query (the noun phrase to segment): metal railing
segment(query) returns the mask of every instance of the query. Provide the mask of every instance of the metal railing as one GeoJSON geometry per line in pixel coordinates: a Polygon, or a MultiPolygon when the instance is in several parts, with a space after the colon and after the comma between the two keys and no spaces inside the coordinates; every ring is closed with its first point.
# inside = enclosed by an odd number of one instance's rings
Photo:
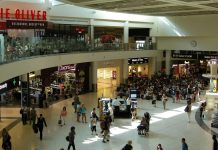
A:
{"type": "Polygon", "coordinates": [[[1,56],[0,63],[1,64],[29,58],[36,56],[41,57],[39,56],[46,55],[55,54],[81,52],[88,52],[109,51],[117,51],[148,50],[152,50],[156,48],[155,44],[153,43],[145,43],[141,44],[131,43],[101,43],[87,44],[86,42],[73,38],[64,38],[56,37],[50,38],[52,37],[44,38],[11,38],[5,37],[4,48],[2,48],[4,51],[4,56],[1,56]]]}

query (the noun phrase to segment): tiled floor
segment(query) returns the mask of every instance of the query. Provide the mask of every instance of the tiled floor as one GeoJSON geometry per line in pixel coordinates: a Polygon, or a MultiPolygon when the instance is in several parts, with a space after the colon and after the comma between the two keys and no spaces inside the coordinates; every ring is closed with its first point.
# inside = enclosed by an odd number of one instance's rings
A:
{"type": "MultiPolygon", "coordinates": [[[[149,136],[145,137],[137,134],[136,126],[138,125],[138,121],[131,122],[131,119],[116,119],[111,128],[111,139],[109,143],[102,143],[101,137],[91,135],[89,123],[76,123],[76,116],[73,112],[73,108],[71,104],[72,100],[70,99],[55,104],[46,109],[41,109],[37,112],[43,113],[47,121],[48,127],[44,129],[44,138],[41,142],[39,139],[39,134],[34,134],[30,125],[23,126],[21,122],[9,131],[12,137],[13,150],[58,150],[62,147],[66,149],[68,144],[65,138],[73,124],[76,128],[76,136],[75,141],[77,150],[120,150],[125,145],[128,140],[133,140],[133,144],[134,150],[155,150],[158,143],[163,145],[164,150],[181,150],[181,138],[185,136],[190,150],[208,150],[212,149],[212,144],[211,135],[200,127],[195,120],[195,111],[199,104],[194,104],[191,119],[191,123],[188,123],[187,114],[184,113],[185,102],[177,103],[172,103],[172,101],[167,101],[167,110],[163,111],[162,103],[158,102],[156,108],[151,105],[151,101],[143,100],[139,100],[139,106],[138,113],[140,117],[145,112],[149,112],[152,116],[149,136]],[[62,127],[58,126],[57,122],[59,118],[59,114],[63,106],[67,107],[68,114],[67,119],[67,124],[62,127]]],[[[80,96],[81,101],[85,104],[88,110],[88,116],[92,109],[92,108],[97,106],[97,98],[103,94],[106,96],[112,96],[116,93],[108,90],[97,93],[90,93],[80,96]]],[[[19,111],[14,110],[15,114],[19,116],[19,111]]],[[[97,130],[100,131],[98,124],[97,130]]]]}

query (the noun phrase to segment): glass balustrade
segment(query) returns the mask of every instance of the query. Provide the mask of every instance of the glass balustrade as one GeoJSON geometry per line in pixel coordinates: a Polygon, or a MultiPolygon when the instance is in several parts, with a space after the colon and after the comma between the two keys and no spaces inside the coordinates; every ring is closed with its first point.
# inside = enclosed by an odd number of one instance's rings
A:
{"type": "Polygon", "coordinates": [[[75,38],[70,38],[48,37],[38,38],[40,37],[28,38],[23,38],[19,37],[13,38],[9,37],[5,37],[3,47],[1,47],[0,62],[1,64],[11,62],[28,58],[35,56],[48,55],[54,54],[79,52],[108,51],[122,51],[143,50],[151,50],[156,48],[156,46],[152,43],[125,43],[127,44],[121,43],[100,43],[88,44],[84,41],[78,40],[75,38]]]}

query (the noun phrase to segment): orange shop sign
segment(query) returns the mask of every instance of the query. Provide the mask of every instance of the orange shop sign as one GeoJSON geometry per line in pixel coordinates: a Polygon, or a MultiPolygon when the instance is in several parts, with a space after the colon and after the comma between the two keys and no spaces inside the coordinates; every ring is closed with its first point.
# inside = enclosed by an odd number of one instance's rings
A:
{"type": "Polygon", "coordinates": [[[30,9],[25,10],[23,9],[16,9],[13,11],[9,8],[0,8],[0,19],[4,19],[8,20],[9,19],[26,20],[41,20],[46,21],[47,19],[47,12],[45,11],[30,9]]]}

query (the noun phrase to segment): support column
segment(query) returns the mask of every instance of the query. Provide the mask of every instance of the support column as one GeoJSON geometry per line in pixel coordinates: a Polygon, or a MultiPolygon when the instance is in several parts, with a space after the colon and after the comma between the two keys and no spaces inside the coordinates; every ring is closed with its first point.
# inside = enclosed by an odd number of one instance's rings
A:
{"type": "Polygon", "coordinates": [[[22,84],[21,85],[22,90],[20,91],[22,91],[21,94],[21,106],[28,106],[29,108],[30,104],[30,96],[29,81],[29,73],[22,75],[21,78],[22,83],[21,81],[22,84]]]}
{"type": "Polygon", "coordinates": [[[92,91],[96,92],[97,90],[97,62],[93,62],[91,63],[92,75],[92,91]]]}
{"type": "Polygon", "coordinates": [[[170,71],[171,61],[171,51],[167,50],[166,51],[165,64],[166,75],[170,75],[170,71]]]}
{"type": "Polygon", "coordinates": [[[123,38],[124,42],[123,40],[124,46],[124,50],[128,50],[129,34],[129,23],[127,20],[124,24],[124,33],[123,38]]]}
{"type": "Polygon", "coordinates": [[[95,45],[94,41],[95,43],[94,38],[94,24],[93,26],[94,22],[94,19],[91,19],[90,22],[90,38],[91,50],[94,50],[95,46],[94,43],[95,45]]]}
{"type": "Polygon", "coordinates": [[[149,60],[149,65],[148,72],[148,76],[150,79],[152,75],[156,72],[157,72],[157,65],[156,61],[157,61],[156,57],[150,57],[149,60]]]}
{"type": "Polygon", "coordinates": [[[5,60],[4,55],[5,57],[5,53],[4,42],[4,37],[1,33],[0,35],[0,62],[4,62],[5,60]]]}
{"type": "Polygon", "coordinates": [[[123,78],[122,83],[126,84],[128,80],[129,70],[128,59],[123,59],[123,78]]]}

